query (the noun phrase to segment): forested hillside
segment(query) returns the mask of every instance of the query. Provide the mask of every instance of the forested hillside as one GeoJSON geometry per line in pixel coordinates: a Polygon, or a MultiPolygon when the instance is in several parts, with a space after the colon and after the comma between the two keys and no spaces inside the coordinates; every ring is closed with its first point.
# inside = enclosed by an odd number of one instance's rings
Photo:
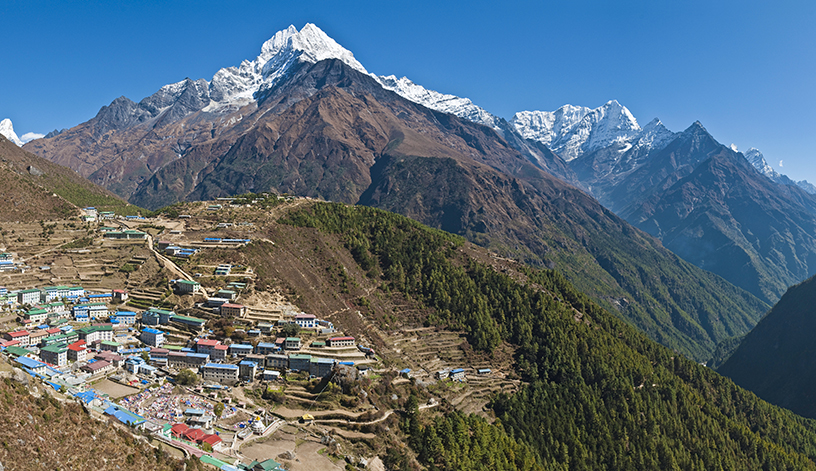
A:
{"type": "MultiPolygon", "coordinates": [[[[816,423],[764,402],[719,375],[650,340],[576,291],[558,272],[530,270],[523,284],[465,255],[464,240],[439,231],[430,230],[408,219],[373,209],[332,204],[319,204],[292,214],[280,222],[341,235],[356,260],[369,276],[382,282],[381,289],[402,291],[433,309],[426,322],[465,330],[473,347],[490,352],[504,341],[517,346],[516,369],[529,384],[515,395],[497,397],[493,404],[495,436],[509,435],[498,453],[506,455],[508,448],[524,454],[525,446],[534,451],[537,464],[547,469],[702,469],[816,469],[816,423]]],[[[402,425],[418,458],[432,469],[462,469],[437,441],[463,443],[480,424],[450,427],[445,422],[463,423],[453,415],[433,420],[421,414],[407,417],[402,425]]],[[[477,456],[494,444],[485,440],[464,448],[467,456],[477,456]]],[[[524,460],[507,469],[532,468],[524,460]]],[[[393,457],[393,462],[407,466],[408,461],[393,457]]]]}
{"type": "Polygon", "coordinates": [[[719,372],[768,401],[807,417],[816,418],[816,404],[812,398],[816,387],[816,344],[813,340],[813,333],[816,328],[816,318],[813,314],[813,307],[816,303],[816,276],[790,288],[768,314],[742,341],[733,353],[718,370],[719,372]]]}

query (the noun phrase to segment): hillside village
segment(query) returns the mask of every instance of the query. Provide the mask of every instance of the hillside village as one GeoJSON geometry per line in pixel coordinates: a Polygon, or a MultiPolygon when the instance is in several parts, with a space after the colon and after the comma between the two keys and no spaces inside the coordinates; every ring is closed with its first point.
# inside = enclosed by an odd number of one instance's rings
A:
{"type": "Polygon", "coordinates": [[[404,399],[396,389],[384,404],[365,390],[384,377],[391,384],[474,384],[483,390],[447,386],[434,389],[423,408],[432,408],[444,400],[478,412],[489,393],[517,387],[518,382],[501,378],[486,364],[467,363],[461,354],[442,355],[460,342],[459,335],[423,327],[376,335],[377,341],[390,336],[387,355],[373,345],[375,325],[350,333],[322,313],[304,313],[283,294],[256,290],[254,268],[226,262],[213,264],[201,256],[207,252],[228,251],[251,244],[257,236],[253,222],[234,220],[242,209],[268,209],[282,203],[300,204],[271,194],[242,201],[230,199],[200,205],[190,212],[148,218],[83,208],[82,220],[40,224],[42,240],[20,233],[39,229],[20,224],[3,231],[5,247],[0,255],[2,358],[68,400],[80,401],[91,415],[120,424],[135,433],[147,433],[156,441],[220,469],[338,469],[340,458],[357,466],[382,469],[382,462],[359,441],[377,436],[365,431],[387,420],[404,399]],[[274,439],[282,434],[318,440],[321,450],[332,449],[334,454],[309,455],[323,464],[304,468],[295,456],[295,446],[281,448],[270,457],[267,443],[292,443],[274,439]],[[340,394],[345,407],[327,410],[321,399],[340,394]],[[349,440],[345,452],[338,451],[338,440],[349,440]]]}

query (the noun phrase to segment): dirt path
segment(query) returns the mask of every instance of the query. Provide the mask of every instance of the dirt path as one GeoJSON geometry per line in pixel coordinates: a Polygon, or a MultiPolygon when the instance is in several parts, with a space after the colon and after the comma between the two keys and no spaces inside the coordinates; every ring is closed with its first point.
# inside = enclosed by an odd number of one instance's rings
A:
{"type": "Polygon", "coordinates": [[[155,250],[153,246],[153,237],[149,234],[147,234],[147,244],[149,249],[153,253],[157,260],[160,265],[174,273],[179,276],[189,281],[193,281],[193,277],[188,274],[179,267],[173,262],[155,250]]]}

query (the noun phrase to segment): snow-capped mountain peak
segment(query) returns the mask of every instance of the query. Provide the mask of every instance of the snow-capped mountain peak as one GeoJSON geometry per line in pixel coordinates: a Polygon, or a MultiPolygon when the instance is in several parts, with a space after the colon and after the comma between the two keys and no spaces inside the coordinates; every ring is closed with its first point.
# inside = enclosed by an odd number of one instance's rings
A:
{"type": "Polygon", "coordinates": [[[547,145],[568,162],[587,152],[606,147],[615,142],[629,141],[638,137],[641,131],[637,121],[628,109],[615,100],[611,100],[602,106],[594,109],[569,105],[565,105],[553,112],[539,111],[527,111],[516,113],[510,122],[523,137],[539,141],[547,145]]]}
{"type": "MultiPolygon", "coordinates": [[[[816,194],[816,186],[805,180],[795,181],[786,176],[774,170],[767,162],[762,153],[757,149],[752,147],[743,154],[746,160],[763,175],[776,182],[785,185],[794,185],[811,194],[816,194]]],[[[732,143],[732,149],[737,148],[732,143]]]]}
{"type": "MultiPolygon", "coordinates": [[[[773,179],[779,176],[779,175],[766,161],[763,154],[757,149],[752,147],[743,154],[746,160],[760,172],[767,177],[773,179]]],[[[736,146],[732,144],[732,149],[735,149],[736,146]]]]}
{"type": "Polygon", "coordinates": [[[665,127],[661,121],[657,118],[655,118],[643,127],[637,141],[639,146],[647,147],[650,149],[659,149],[664,147],[676,138],[676,134],[665,127]]]}
{"type": "Polygon", "coordinates": [[[14,131],[12,121],[7,118],[0,121],[0,133],[12,142],[18,146],[22,146],[23,143],[14,131]]]}
{"type": "Polygon", "coordinates": [[[226,106],[242,106],[254,100],[257,92],[272,86],[287,72],[292,65],[298,62],[316,63],[328,59],[339,59],[354,69],[365,74],[369,74],[361,63],[355,59],[353,53],[341,46],[318,27],[308,22],[299,32],[293,25],[276,33],[262,45],[260,54],[252,61],[245,60],[239,67],[231,67],[220,69],[209,83],[209,98],[213,101],[204,111],[215,111],[226,106]]]}

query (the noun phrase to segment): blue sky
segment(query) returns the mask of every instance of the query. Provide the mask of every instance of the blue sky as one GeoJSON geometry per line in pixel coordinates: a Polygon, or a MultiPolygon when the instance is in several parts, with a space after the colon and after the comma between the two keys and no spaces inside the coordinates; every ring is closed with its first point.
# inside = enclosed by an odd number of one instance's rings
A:
{"type": "Polygon", "coordinates": [[[290,24],[314,23],[346,48],[372,73],[405,76],[428,88],[467,97],[494,114],[507,118],[522,110],[553,110],[566,103],[595,107],[615,98],[630,109],[642,125],[657,116],[672,130],[680,131],[698,119],[722,144],[736,143],[742,151],[757,146],[773,167],[795,179],[816,180],[816,2],[699,1],[695,0],[514,2],[252,1],[113,1],[49,2],[34,0],[5,0],[0,18],[0,41],[6,50],[0,75],[0,118],[11,117],[18,135],[74,126],[93,117],[100,108],[123,94],[137,102],[166,84],[189,77],[210,79],[216,70],[256,57],[263,41],[290,24]]]}

